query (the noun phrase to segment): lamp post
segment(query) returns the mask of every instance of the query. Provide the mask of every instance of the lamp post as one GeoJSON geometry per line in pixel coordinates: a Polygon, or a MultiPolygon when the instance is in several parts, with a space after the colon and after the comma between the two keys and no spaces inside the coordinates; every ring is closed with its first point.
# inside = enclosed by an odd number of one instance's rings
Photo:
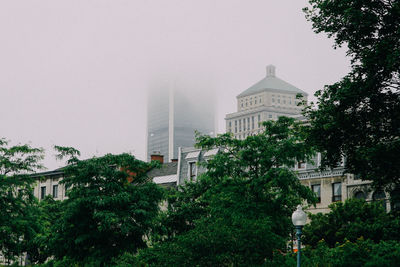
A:
{"type": "Polygon", "coordinates": [[[297,267],[300,267],[301,263],[301,239],[302,229],[305,224],[307,219],[307,215],[306,214],[302,209],[301,205],[297,205],[297,210],[293,212],[292,217],[292,221],[296,229],[296,233],[298,245],[297,263],[297,267]]]}

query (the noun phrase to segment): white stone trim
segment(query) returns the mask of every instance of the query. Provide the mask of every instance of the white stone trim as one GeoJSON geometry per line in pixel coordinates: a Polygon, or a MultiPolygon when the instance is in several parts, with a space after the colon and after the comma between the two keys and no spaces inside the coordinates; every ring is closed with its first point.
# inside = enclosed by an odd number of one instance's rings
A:
{"type": "Polygon", "coordinates": [[[186,155],[185,159],[197,159],[199,157],[200,151],[196,151],[194,152],[190,152],[186,155]]]}
{"type": "Polygon", "coordinates": [[[153,178],[153,182],[157,184],[169,183],[173,182],[177,182],[177,180],[178,176],[175,174],[171,175],[163,176],[158,176],[153,178]]]}

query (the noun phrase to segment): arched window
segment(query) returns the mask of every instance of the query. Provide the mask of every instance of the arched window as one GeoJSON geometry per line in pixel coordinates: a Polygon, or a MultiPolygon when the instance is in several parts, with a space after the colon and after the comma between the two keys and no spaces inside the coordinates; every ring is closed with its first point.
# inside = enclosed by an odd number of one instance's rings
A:
{"type": "Polygon", "coordinates": [[[397,188],[391,192],[391,209],[395,211],[400,211],[400,189],[399,187],[397,188]]]}
{"type": "Polygon", "coordinates": [[[384,192],[385,191],[379,190],[374,192],[372,197],[374,201],[377,200],[385,200],[386,198],[386,196],[384,192]]]}
{"type": "Polygon", "coordinates": [[[365,193],[361,191],[357,191],[354,195],[354,198],[359,199],[363,199],[365,200],[366,198],[365,193]]]}

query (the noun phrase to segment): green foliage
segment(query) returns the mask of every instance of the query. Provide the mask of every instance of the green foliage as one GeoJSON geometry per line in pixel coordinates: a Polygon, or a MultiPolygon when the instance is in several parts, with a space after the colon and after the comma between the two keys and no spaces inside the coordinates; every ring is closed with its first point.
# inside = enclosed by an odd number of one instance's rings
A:
{"type": "Polygon", "coordinates": [[[82,265],[96,263],[103,266],[110,264],[112,258],[116,257],[125,252],[134,252],[138,249],[146,246],[145,236],[149,233],[154,219],[159,209],[159,203],[163,196],[162,191],[158,186],[148,180],[145,174],[151,166],[139,160],[128,154],[114,155],[109,154],[102,157],[81,161],[74,157],[69,160],[70,164],[64,169],[65,177],[62,182],[69,188],[68,197],[63,204],[63,211],[60,217],[51,228],[52,233],[50,245],[53,254],[57,260],[67,259],[82,265]]]}
{"type": "Polygon", "coordinates": [[[63,212],[63,202],[56,200],[54,200],[52,196],[48,195],[39,202],[38,209],[36,210],[38,218],[38,223],[40,226],[40,231],[36,233],[32,240],[28,249],[29,259],[30,263],[44,263],[47,259],[52,257],[52,249],[50,246],[50,241],[53,237],[53,226],[61,216],[63,212]]]}
{"type": "Polygon", "coordinates": [[[314,215],[310,215],[311,222],[304,227],[303,234],[303,243],[315,248],[320,240],[324,240],[328,246],[333,247],[338,243],[343,243],[347,240],[354,242],[361,237],[378,242],[382,240],[400,240],[400,222],[399,217],[386,213],[381,204],[376,202],[368,203],[363,200],[355,199],[350,199],[343,202],[338,202],[330,205],[331,212],[325,214],[319,213],[314,215]]]}
{"type": "Polygon", "coordinates": [[[80,155],[80,151],[72,147],[66,147],[54,145],[54,150],[58,152],[57,156],[56,154],[56,159],[61,160],[66,157],[67,157],[72,161],[77,160],[80,155]]]}
{"type": "Polygon", "coordinates": [[[143,267],[148,266],[143,263],[140,263],[137,258],[137,256],[130,253],[125,253],[123,254],[117,258],[114,259],[112,263],[112,266],[117,267],[130,267],[134,266],[139,267],[143,267]]]}
{"type": "Polygon", "coordinates": [[[354,242],[347,241],[333,248],[329,248],[324,242],[320,242],[315,249],[305,249],[304,252],[303,262],[302,266],[321,266],[344,267],[353,267],[366,266],[373,267],[397,266],[400,259],[400,244],[395,241],[382,241],[376,244],[369,240],[360,239],[354,242]]]}
{"type": "Polygon", "coordinates": [[[303,142],[299,124],[292,119],[282,117],[276,122],[264,122],[265,132],[255,136],[250,136],[244,140],[238,140],[227,134],[214,138],[203,136],[198,136],[198,146],[204,149],[220,147],[221,151],[205,163],[208,171],[195,182],[188,182],[177,191],[171,191],[168,209],[161,219],[159,232],[152,248],[140,251],[139,260],[154,266],[251,266],[263,264],[267,258],[271,258],[275,249],[286,250],[286,243],[292,230],[291,215],[296,206],[305,200],[314,202],[314,196],[309,189],[301,185],[295,174],[287,166],[293,166],[296,160],[303,160],[310,157],[314,151],[303,142]]]}
{"type": "MultiPolygon", "coordinates": [[[[81,267],[85,265],[78,264],[73,261],[72,260],[65,257],[65,258],[57,260],[52,259],[47,261],[46,263],[36,265],[39,267],[61,267],[66,266],[77,267],[81,267]]],[[[91,265],[87,266],[89,267],[91,265]]]]}
{"type": "MultiPolygon", "coordinates": [[[[284,267],[291,267],[296,266],[297,259],[295,254],[291,253],[283,253],[280,251],[274,251],[273,257],[269,259],[267,259],[264,265],[261,266],[270,267],[277,267],[275,266],[284,267]]],[[[302,260],[302,265],[300,266],[305,266],[304,264],[304,260],[302,260]]]]}
{"type": "MultiPolygon", "coordinates": [[[[301,266],[306,267],[358,267],[362,266],[367,267],[386,267],[397,266],[400,259],[400,244],[395,241],[382,241],[378,243],[360,238],[354,242],[347,241],[332,248],[329,247],[324,241],[320,241],[315,248],[306,247],[302,251],[301,266]]],[[[296,254],[289,254],[283,255],[277,252],[272,259],[267,261],[266,266],[271,266],[291,267],[296,265],[296,254]]]]}
{"type": "MultiPolygon", "coordinates": [[[[149,250],[142,252],[141,257],[145,262],[159,266],[192,266],[193,264],[201,266],[209,266],[255,264],[260,264],[269,253],[275,248],[284,249],[286,244],[284,235],[288,231],[281,225],[276,225],[271,222],[272,218],[268,216],[263,208],[268,207],[261,198],[256,201],[251,195],[253,190],[252,185],[231,179],[227,179],[223,182],[216,184],[205,193],[209,196],[203,196],[203,201],[207,201],[206,215],[192,222],[192,229],[175,236],[149,250]]],[[[199,183],[204,183],[203,178],[199,183]]]]}
{"type": "Polygon", "coordinates": [[[40,226],[38,222],[38,215],[37,201],[33,194],[33,180],[25,173],[33,171],[42,167],[40,161],[43,157],[43,150],[38,148],[34,148],[29,145],[23,145],[9,146],[8,142],[4,139],[0,139],[0,208],[1,212],[0,221],[0,251],[7,260],[11,261],[24,252],[29,251],[31,247],[31,243],[36,234],[40,231],[40,226]]]}
{"type": "Polygon", "coordinates": [[[304,9],[308,19],[312,22],[313,28],[317,33],[323,32],[334,38],[336,46],[346,46],[348,55],[351,59],[351,72],[340,81],[317,92],[318,102],[318,109],[311,106],[306,110],[311,125],[308,140],[323,152],[323,165],[334,166],[340,161],[342,155],[346,155],[346,169],[351,173],[359,174],[362,179],[372,180],[377,188],[385,187],[389,191],[400,185],[400,111],[400,1],[391,0],[310,0],[310,7],[304,9]]]}
{"type": "Polygon", "coordinates": [[[39,148],[34,148],[27,144],[21,145],[9,146],[9,141],[5,140],[4,138],[0,138],[0,175],[7,175],[17,177],[23,173],[33,172],[39,169],[43,168],[40,162],[43,158],[43,149],[39,148]]]}

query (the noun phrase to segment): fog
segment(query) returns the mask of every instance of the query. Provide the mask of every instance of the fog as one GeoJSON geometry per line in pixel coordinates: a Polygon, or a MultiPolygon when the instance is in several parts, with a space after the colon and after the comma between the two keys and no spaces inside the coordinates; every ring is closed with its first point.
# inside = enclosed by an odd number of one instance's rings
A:
{"type": "Polygon", "coordinates": [[[72,146],[80,150],[83,158],[110,153],[130,152],[140,159],[145,159],[146,115],[147,88],[162,75],[168,79],[189,80],[193,84],[212,83],[215,97],[218,132],[225,131],[224,115],[236,111],[236,96],[265,76],[265,66],[272,63],[277,67],[276,76],[313,95],[315,91],[338,80],[349,71],[349,62],[343,49],[333,50],[333,42],[323,35],[314,34],[301,9],[307,5],[307,1],[297,0],[253,0],[249,1],[229,0],[157,0],[90,0],[56,0],[26,1],[2,0],[0,6],[0,135],[16,143],[26,143],[45,148],[47,152],[44,163],[49,170],[64,164],[54,160],[52,145],[72,146]]]}

